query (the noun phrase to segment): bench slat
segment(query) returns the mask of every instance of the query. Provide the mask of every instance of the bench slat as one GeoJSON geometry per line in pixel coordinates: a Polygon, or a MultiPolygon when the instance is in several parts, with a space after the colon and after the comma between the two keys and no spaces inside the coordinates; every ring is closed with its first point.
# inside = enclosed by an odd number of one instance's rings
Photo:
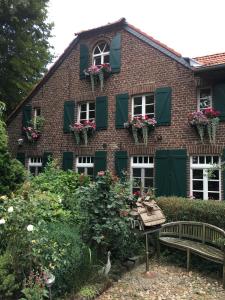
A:
{"type": "Polygon", "coordinates": [[[192,252],[208,258],[212,260],[219,263],[223,263],[223,253],[221,250],[217,249],[214,247],[198,242],[189,240],[185,240],[177,238],[169,237],[160,237],[159,239],[161,243],[165,244],[172,247],[178,248],[183,250],[190,249],[191,251],[192,252]]]}

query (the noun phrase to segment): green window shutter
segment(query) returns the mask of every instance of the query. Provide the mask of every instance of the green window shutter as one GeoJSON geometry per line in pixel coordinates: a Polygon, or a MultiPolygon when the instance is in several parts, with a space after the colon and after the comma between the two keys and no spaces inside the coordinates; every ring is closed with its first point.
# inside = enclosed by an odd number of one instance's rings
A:
{"type": "Polygon", "coordinates": [[[20,153],[17,153],[16,159],[19,160],[25,167],[25,153],[18,152],[20,153]]]}
{"type": "Polygon", "coordinates": [[[128,159],[127,151],[118,151],[116,152],[115,153],[115,168],[117,176],[120,176],[118,177],[123,178],[124,176],[124,172],[126,172],[127,171],[128,159]]]}
{"type": "Polygon", "coordinates": [[[83,44],[80,44],[80,79],[84,79],[85,77],[84,70],[88,68],[89,53],[87,45],[83,44]]]}
{"type": "Polygon", "coordinates": [[[113,38],[110,45],[110,60],[111,72],[114,73],[118,73],[120,72],[121,64],[121,33],[117,33],[113,38]]]}
{"type": "Polygon", "coordinates": [[[187,159],[187,155],[186,150],[182,149],[176,150],[157,150],[155,158],[155,178],[156,196],[169,196],[176,195],[174,196],[186,197],[187,191],[187,171],[186,167],[187,159]]]}
{"type": "Polygon", "coordinates": [[[221,113],[220,118],[221,121],[225,121],[225,83],[219,83],[221,84],[216,84],[213,89],[213,107],[221,113]]]}
{"type": "Polygon", "coordinates": [[[96,130],[98,130],[107,129],[108,123],[108,99],[106,96],[96,97],[96,130]]]}
{"type": "Polygon", "coordinates": [[[31,124],[29,124],[32,118],[32,107],[29,105],[23,107],[22,120],[22,126],[25,127],[29,126],[31,124]]]}
{"type": "Polygon", "coordinates": [[[44,152],[43,156],[42,160],[43,158],[42,164],[42,168],[46,167],[47,163],[51,161],[53,157],[53,156],[52,152],[44,152]]]}
{"type": "Polygon", "coordinates": [[[73,170],[73,152],[64,152],[63,155],[63,160],[62,167],[64,171],[71,170],[73,170]]]}
{"type": "MultiPolygon", "coordinates": [[[[225,200],[225,169],[223,169],[224,167],[224,165],[222,165],[222,174],[223,182],[222,180],[223,190],[223,200],[225,200]]],[[[222,162],[225,162],[225,149],[223,149],[222,158],[222,162]]]]}
{"type": "Polygon", "coordinates": [[[107,167],[107,152],[105,151],[97,151],[95,152],[94,165],[94,176],[97,176],[97,173],[101,171],[106,171],[107,167]]]}
{"type": "Polygon", "coordinates": [[[64,133],[69,133],[70,131],[70,124],[71,126],[74,122],[74,118],[75,102],[73,101],[66,101],[64,104],[64,128],[63,126],[64,133]]]}
{"type": "Polygon", "coordinates": [[[116,117],[115,122],[116,128],[124,128],[124,123],[127,122],[128,118],[128,102],[129,96],[126,92],[125,94],[116,95],[116,117]]]}
{"type": "Polygon", "coordinates": [[[171,123],[171,103],[172,89],[169,87],[163,87],[165,88],[160,88],[156,89],[155,94],[155,114],[157,122],[157,125],[170,125],[171,123]]]}

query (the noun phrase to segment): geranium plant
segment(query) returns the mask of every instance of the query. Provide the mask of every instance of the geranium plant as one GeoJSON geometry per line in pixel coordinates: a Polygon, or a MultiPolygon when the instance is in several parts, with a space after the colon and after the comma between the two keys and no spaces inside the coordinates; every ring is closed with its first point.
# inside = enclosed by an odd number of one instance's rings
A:
{"type": "Polygon", "coordinates": [[[79,145],[83,141],[86,146],[88,143],[88,138],[92,136],[94,133],[96,129],[96,126],[95,121],[86,120],[86,121],[81,122],[77,122],[73,125],[70,125],[70,129],[72,133],[73,132],[76,142],[79,145]]]}
{"type": "Polygon", "coordinates": [[[102,92],[104,85],[104,79],[105,79],[109,76],[111,72],[111,68],[109,64],[105,63],[107,64],[95,65],[93,65],[89,67],[90,68],[84,70],[85,75],[91,79],[92,92],[94,92],[95,87],[99,82],[100,84],[100,88],[102,92]]]}
{"type": "Polygon", "coordinates": [[[210,142],[211,143],[215,143],[216,135],[216,131],[219,120],[218,116],[221,114],[217,111],[210,107],[206,108],[202,111],[196,111],[190,114],[188,118],[189,124],[197,129],[199,135],[202,143],[204,142],[204,137],[207,130],[210,142]]]}
{"type": "Polygon", "coordinates": [[[23,132],[25,133],[26,137],[29,142],[34,142],[38,140],[40,138],[42,129],[43,129],[44,122],[44,118],[40,116],[37,116],[35,120],[35,122],[33,118],[29,123],[29,126],[23,127],[23,132]]]}
{"type": "Polygon", "coordinates": [[[140,137],[141,138],[143,138],[144,144],[147,145],[148,140],[149,132],[155,128],[155,126],[157,123],[155,119],[156,118],[150,118],[146,115],[143,116],[141,115],[134,117],[124,124],[124,127],[131,131],[132,134],[136,145],[137,143],[138,145],[140,137]]]}

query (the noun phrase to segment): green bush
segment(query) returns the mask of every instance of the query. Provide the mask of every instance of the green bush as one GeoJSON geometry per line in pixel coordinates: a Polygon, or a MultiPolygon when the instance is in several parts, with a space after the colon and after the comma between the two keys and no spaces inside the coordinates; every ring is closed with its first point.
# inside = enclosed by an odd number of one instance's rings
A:
{"type": "Polygon", "coordinates": [[[225,203],[217,201],[210,200],[206,201],[200,200],[192,200],[184,198],[174,197],[157,197],[157,202],[160,207],[164,212],[166,216],[166,222],[179,221],[196,221],[208,223],[216,226],[221,228],[225,230],[225,203]]]}
{"type": "Polygon", "coordinates": [[[130,187],[130,183],[126,181],[122,182],[118,181],[118,178],[114,177],[108,172],[99,172],[96,181],[91,183],[87,186],[79,188],[76,193],[77,199],[78,199],[84,216],[83,220],[82,233],[86,241],[90,246],[98,248],[99,255],[105,255],[107,249],[111,251],[114,258],[123,259],[134,253],[137,243],[135,243],[136,239],[130,227],[130,221],[128,215],[129,204],[131,200],[130,187]]]}
{"type": "Polygon", "coordinates": [[[24,181],[26,175],[25,170],[21,163],[15,159],[11,159],[8,149],[8,138],[7,138],[5,122],[2,120],[2,116],[4,108],[1,101],[0,103],[0,195],[8,195],[12,192],[19,188],[24,181]]]}

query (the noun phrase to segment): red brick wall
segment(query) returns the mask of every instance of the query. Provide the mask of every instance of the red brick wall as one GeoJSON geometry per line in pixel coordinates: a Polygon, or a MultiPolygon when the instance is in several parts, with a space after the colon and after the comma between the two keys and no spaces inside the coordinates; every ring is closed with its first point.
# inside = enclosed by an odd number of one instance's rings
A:
{"type": "MultiPolygon", "coordinates": [[[[225,139],[224,135],[225,123],[219,125],[217,145],[203,147],[196,133],[187,123],[187,114],[197,109],[196,88],[193,72],[122,29],[121,58],[121,72],[108,78],[102,92],[97,88],[93,95],[89,81],[79,79],[79,45],[75,47],[69,55],[60,66],[32,99],[29,104],[40,107],[45,120],[44,131],[39,141],[33,144],[24,144],[19,148],[16,140],[21,137],[21,128],[22,114],[21,110],[8,126],[10,148],[14,156],[17,151],[25,152],[26,156],[35,155],[42,155],[44,151],[53,152],[53,157],[61,160],[63,151],[71,151],[77,154],[93,154],[97,150],[103,150],[103,143],[107,144],[108,162],[108,168],[114,170],[114,151],[119,150],[127,150],[129,155],[142,154],[154,154],[156,149],[165,149],[186,148],[189,154],[220,153],[225,146],[225,139]],[[126,129],[115,129],[115,95],[128,92],[130,96],[130,113],[131,111],[131,95],[152,92],[157,88],[166,86],[172,87],[172,121],[171,126],[158,126],[150,136],[148,146],[140,145],[136,146],[126,129]],[[76,146],[72,134],[63,134],[63,109],[64,101],[73,99],[77,101],[93,100],[100,95],[108,97],[108,129],[97,132],[91,140],[88,146],[76,146]]],[[[91,49],[99,39],[106,39],[110,41],[116,32],[109,33],[83,40],[91,49]]]]}

